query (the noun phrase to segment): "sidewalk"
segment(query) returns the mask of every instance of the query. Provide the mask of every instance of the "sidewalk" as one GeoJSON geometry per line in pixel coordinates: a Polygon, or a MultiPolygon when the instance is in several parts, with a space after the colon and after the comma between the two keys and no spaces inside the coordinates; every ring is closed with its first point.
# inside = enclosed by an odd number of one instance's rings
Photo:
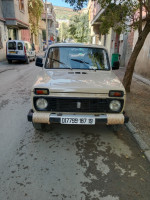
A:
{"type": "MultiPolygon", "coordinates": [[[[130,93],[127,93],[126,107],[125,110],[127,114],[129,117],[130,121],[136,129],[139,135],[147,145],[150,150],[150,80],[148,80],[136,74],[133,75],[133,76],[130,93]]],[[[114,71],[115,73],[119,78],[122,82],[124,76],[125,70],[124,68],[120,68],[119,70],[114,71]]]]}

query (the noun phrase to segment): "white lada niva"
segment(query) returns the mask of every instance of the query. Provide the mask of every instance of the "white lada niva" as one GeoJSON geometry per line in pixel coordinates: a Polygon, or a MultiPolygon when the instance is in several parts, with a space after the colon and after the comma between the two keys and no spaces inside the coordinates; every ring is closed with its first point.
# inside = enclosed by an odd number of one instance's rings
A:
{"type": "Polygon", "coordinates": [[[42,67],[41,73],[39,75],[37,80],[32,88],[32,108],[28,114],[28,121],[32,122],[34,127],[37,129],[43,129],[46,124],[58,123],[63,124],[90,125],[94,125],[102,122],[108,125],[116,125],[123,124],[128,122],[128,118],[125,114],[124,109],[125,105],[126,93],[122,84],[112,71],[112,70],[119,69],[119,62],[114,62],[112,68],[110,65],[107,51],[103,46],[91,45],[58,43],[50,46],[44,58],[36,58],[36,66],[42,67]]]}

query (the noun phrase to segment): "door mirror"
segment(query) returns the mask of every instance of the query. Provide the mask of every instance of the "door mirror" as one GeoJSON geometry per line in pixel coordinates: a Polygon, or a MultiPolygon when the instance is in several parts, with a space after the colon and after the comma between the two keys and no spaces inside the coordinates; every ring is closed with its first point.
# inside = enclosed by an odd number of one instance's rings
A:
{"type": "Polygon", "coordinates": [[[43,67],[43,59],[39,57],[37,57],[36,60],[35,65],[41,67],[43,67]]]}
{"type": "Polygon", "coordinates": [[[119,61],[114,61],[116,62],[113,62],[112,70],[116,70],[119,69],[120,63],[119,61]]]}

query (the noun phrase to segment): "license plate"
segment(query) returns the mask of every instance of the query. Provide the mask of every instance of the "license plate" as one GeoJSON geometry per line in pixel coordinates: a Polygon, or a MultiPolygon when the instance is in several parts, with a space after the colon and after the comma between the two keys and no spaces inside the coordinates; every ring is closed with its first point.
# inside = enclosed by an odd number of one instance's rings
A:
{"type": "Polygon", "coordinates": [[[8,53],[12,54],[16,54],[16,52],[15,51],[11,51],[8,53]]]}
{"type": "Polygon", "coordinates": [[[61,124],[80,124],[85,125],[83,124],[87,125],[85,124],[90,125],[96,124],[95,123],[95,118],[93,117],[89,117],[85,116],[81,117],[75,116],[64,116],[66,117],[62,116],[61,119],[61,124]]]}

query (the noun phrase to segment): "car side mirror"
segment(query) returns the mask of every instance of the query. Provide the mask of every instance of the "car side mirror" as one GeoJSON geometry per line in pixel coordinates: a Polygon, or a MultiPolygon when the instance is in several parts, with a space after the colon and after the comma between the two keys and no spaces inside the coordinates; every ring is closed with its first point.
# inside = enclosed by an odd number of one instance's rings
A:
{"type": "Polygon", "coordinates": [[[116,62],[113,62],[112,70],[116,70],[119,69],[120,65],[120,62],[118,61],[114,61],[116,62]]]}
{"type": "Polygon", "coordinates": [[[43,67],[43,59],[39,57],[37,57],[36,60],[35,65],[41,67],[43,67]]]}

